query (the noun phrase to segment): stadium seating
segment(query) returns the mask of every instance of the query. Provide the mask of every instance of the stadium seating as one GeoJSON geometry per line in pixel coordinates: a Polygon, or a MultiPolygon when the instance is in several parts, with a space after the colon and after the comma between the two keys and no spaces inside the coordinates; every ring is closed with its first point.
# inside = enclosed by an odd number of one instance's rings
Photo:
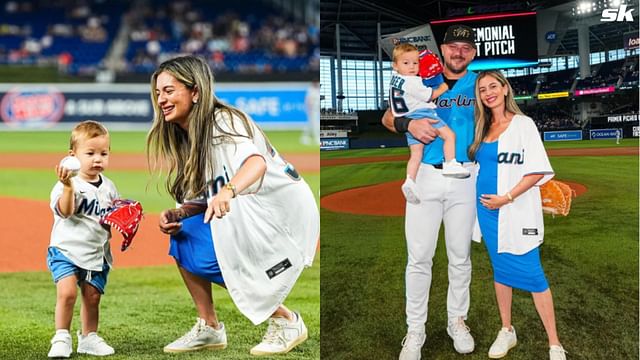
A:
{"type": "Polygon", "coordinates": [[[136,73],[149,73],[162,61],[177,54],[191,53],[205,56],[216,72],[234,72],[258,74],[277,72],[294,72],[317,71],[319,67],[319,31],[315,22],[308,24],[289,15],[287,11],[257,0],[248,0],[224,3],[199,0],[129,2],[124,0],[104,1],[97,0],[56,2],[0,0],[0,64],[47,65],[59,65],[60,69],[71,74],[91,74],[103,67],[109,51],[118,43],[125,49],[116,61],[123,65],[118,69],[136,73]]]}

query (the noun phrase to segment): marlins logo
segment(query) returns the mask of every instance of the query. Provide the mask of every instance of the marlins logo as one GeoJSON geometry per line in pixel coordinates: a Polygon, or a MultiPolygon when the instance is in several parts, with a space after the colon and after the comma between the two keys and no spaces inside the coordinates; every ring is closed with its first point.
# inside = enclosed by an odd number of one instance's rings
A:
{"type": "Polygon", "coordinates": [[[514,152],[510,153],[506,152],[502,152],[498,154],[498,163],[515,164],[520,165],[524,163],[524,150],[523,148],[522,153],[516,153],[514,152]]]}
{"type": "Polygon", "coordinates": [[[470,32],[468,29],[460,27],[456,28],[454,28],[452,33],[454,37],[465,38],[470,37],[470,32]]]}

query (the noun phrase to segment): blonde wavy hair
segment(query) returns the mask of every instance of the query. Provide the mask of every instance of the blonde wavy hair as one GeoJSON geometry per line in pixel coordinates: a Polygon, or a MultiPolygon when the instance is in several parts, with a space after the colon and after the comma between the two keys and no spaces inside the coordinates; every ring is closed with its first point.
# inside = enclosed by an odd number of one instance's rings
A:
{"type": "Polygon", "coordinates": [[[165,188],[177,202],[181,203],[186,199],[191,199],[204,195],[206,183],[206,170],[213,170],[214,159],[210,149],[222,141],[229,141],[231,136],[241,136],[253,139],[252,122],[242,111],[219,101],[214,93],[214,77],[206,61],[198,57],[189,55],[174,58],[163,62],[151,76],[151,97],[154,113],[152,126],[147,135],[146,146],[147,161],[151,172],[156,172],[158,180],[165,174],[165,188]],[[187,118],[188,124],[188,132],[175,123],[165,121],[163,113],[159,106],[156,91],[157,78],[162,73],[169,73],[190,90],[197,89],[199,96],[197,103],[193,104],[187,118]],[[233,117],[239,118],[244,126],[244,132],[240,133],[232,126],[230,133],[220,127],[220,122],[227,118],[233,125],[233,117]]]}
{"type": "Polygon", "coordinates": [[[483,104],[480,98],[479,87],[478,85],[480,80],[488,76],[495,78],[502,86],[508,86],[508,92],[505,98],[505,113],[522,114],[522,112],[516,103],[513,94],[513,90],[505,76],[500,71],[494,70],[490,71],[483,71],[478,74],[475,84],[475,98],[476,98],[474,111],[475,125],[475,134],[474,141],[469,148],[468,153],[470,159],[474,160],[479,147],[488,132],[493,119],[491,110],[483,104]]]}

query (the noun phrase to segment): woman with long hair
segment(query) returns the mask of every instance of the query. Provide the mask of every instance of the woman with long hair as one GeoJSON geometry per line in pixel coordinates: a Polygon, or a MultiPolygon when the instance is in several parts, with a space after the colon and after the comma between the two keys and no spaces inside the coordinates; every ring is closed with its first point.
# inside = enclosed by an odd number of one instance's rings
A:
{"type": "Polygon", "coordinates": [[[164,352],[182,352],[208,348],[226,348],[226,332],[215,311],[211,291],[211,281],[225,287],[239,310],[256,325],[269,319],[269,326],[262,342],[249,351],[254,355],[284,354],[307,338],[307,330],[300,314],[281,305],[305,266],[311,266],[319,235],[319,213],[311,190],[291,165],[282,159],[258,126],[242,111],[221,102],[215,97],[213,74],[205,61],[195,56],[183,56],[164,61],[153,74],[151,80],[151,95],[154,111],[153,125],[147,136],[147,156],[150,167],[158,176],[166,176],[165,187],[179,206],[162,212],[160,216],[160,231],[171,235],[170,255],[174,257],[181,275],[195,303],[199,317],[191,331],[164,348],[164,352]]]}
{"type": "Polygon", "coordinates": [[[552,296],[540,262],[539,245],[543,242],[544,232],[543,219],[539,186],[551,179],[554,175],[534,121],[522,113],[514,100],[512,87],[500,71],[487,71],[479,74],[476,81],[475,138],[469,149],[470,158],[475,159],[480,165],[476,188],[478,197],[477,212],[480,228],[493,268],[495,289],[502,327],[489,351],[489,358],[503,358],[517,343],[516,333],[511,321],[512,288],[516,288],[531,292],[535,306],[547,333],[550,348],[549,355],[551,360],[565,360],[565,352],[558,338],[552,296]]]}

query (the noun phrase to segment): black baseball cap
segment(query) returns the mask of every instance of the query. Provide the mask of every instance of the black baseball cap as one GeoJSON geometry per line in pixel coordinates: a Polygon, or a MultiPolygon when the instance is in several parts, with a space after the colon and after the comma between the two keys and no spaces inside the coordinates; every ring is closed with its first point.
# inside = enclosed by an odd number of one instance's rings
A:
{"type": "Polygon", "coordinates": [[[447,29],[444,37],[443,44],[447,44],[453,42],[465,42],[476,48],[475,39],[475,34],[474,30],[470,27],[465,25],[453,25],[448,28],[447,29]]]}

